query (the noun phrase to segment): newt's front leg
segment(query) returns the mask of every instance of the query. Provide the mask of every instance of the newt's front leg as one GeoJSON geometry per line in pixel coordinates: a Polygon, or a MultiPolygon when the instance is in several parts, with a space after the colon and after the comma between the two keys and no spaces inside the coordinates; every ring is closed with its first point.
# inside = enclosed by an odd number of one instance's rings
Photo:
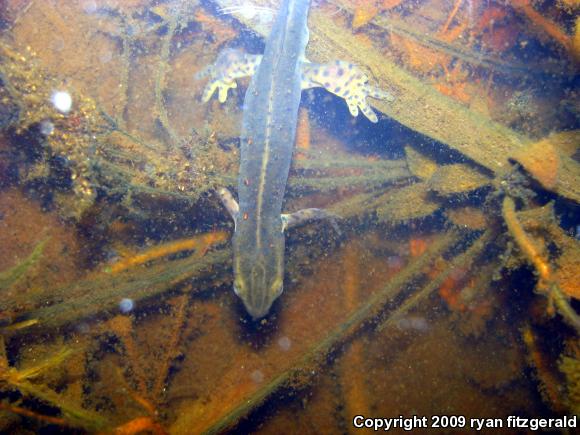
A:
{"type": "Polygon", "coordinates": [[[338,60],[327,64],[303,63],[302,70],[302,88],[322,87],[340,97],[345,99],[352,116],[358,116],[359,108],[368,119],[375,124],[378,120],[376,114],[371,108],[366,99],[370,97],[393,102],[394,98],[390,93],[369,85],[367,76],[362,70],[352,63],[338,60]]]}
{"type": "MultiPolygon", "coordinates": [[[[302,62],[302,74],[301,85],[303,90],[315,87],[322,87],[340,97],[345,99],[352,116],[358,116],[359,108],[371,122],[375,123],[379,120],[367,101],[367,97],[375,98],[392,102],[394,98],[390,93],[369,85],[369,80],[366,74],[354,64],[344,61],[335,61],[327,64],[319,64],[307,62],[302,62]]],[[[196,75],[198,79],[209,75],[209,80],[205,87],[202,98],[202,102],[208,102],[217,88],[219,103],[224,103],[227,98],[228,90],[237,87],[236,79],[253,75],[261,62],[262,56],[249,54],[237,49],[228,49],[221,51],[214,64],[207,67],[196,75]]]]}
{"type": "Polygon", "coordinates": [[[236,79],[251,76],[254,74],[263,56],[249,54],[237,49],[224,49],[219,54],[214,64],[207,67],[195,75],[198,78],[209,76],[209,80],[205,87],[201,101],[205,103],[209,101],[217,88],[218,91],[218,98],[220,103],[224,103],[227,98],[228,90],[237,87],[236,79]]]}

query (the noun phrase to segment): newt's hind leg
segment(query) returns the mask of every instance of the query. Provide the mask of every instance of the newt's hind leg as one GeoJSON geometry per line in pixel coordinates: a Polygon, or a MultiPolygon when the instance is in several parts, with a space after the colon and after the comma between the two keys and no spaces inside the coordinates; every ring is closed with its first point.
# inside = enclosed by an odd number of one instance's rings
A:
{"type": "Polygon", "coordinates": [[[319,220],[327,220],[330,222],[337,234],[341,235],[341,232],[337,222],[340,218],[340,216],[322,209],[314,208],[309,208],[300,210],[291,214],[281,214],[282,222],[282,231],[291,228],[319,220]]]}

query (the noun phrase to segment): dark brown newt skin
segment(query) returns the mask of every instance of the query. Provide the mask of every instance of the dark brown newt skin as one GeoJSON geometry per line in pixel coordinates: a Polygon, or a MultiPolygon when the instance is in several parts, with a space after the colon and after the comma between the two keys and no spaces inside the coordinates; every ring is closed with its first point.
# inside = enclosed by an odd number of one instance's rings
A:
{"type": "Polygon", "coordinates": [[[293,151],[301,92],[301,67],[308,39],[307,19],[310,0],[284,0],[266,44],[265,53],[245,95],[241,143],[241,159],[238,186],[239,210],[236,215],[236,228],[233,239],[234,265],[234,290],[242,300],[249,314],[256,319],[266,315],[275,299],[281,294],[283,288],[285,237],[283,229],[282,205],[293,151]]]}

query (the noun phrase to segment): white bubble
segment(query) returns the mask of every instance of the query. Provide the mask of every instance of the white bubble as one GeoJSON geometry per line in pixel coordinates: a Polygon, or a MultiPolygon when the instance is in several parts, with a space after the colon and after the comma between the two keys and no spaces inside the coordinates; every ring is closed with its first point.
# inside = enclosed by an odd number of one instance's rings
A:
{"type": "Polygon", "coordinates": [[[284,351],[286,351],[290,350],[292,344],[290,338],[284,336],[280,338],[279,338],[277,344],[278,342],[278,346],[284,351]]]}
{"type": "Polygon", "coordinates": [[[124,298],[120,301],[119,306],[119,308],[122,313],[127,313],[131,312],[134,308],[134,302],[132,299],[128,298],[124,298]]]}
{"type": "Polygon", "coordinates": [[[414,316],[410,316],[404,317],[397,320],[396,325],[400,330],[405,330],[421,332],[425,332],[429,330],[429,325],[428,321],[424,317],[418,316],[414,316]]]}
{"type": "Polygon", "coordinates": [[[64,91],[54,91],[51,97],[51,101],[55,108],[62,113],[67,113],[71,110],[72,106],[72,97],[68,92],[64,91]]]}
{"type": "Polygon", "coordinates": [[[259,383],[263,382],[265,377],[264,376],[263,372],[259,370],[256,370],[252,372],[250,376],[253,382],[254,381],[255,383],[259,383]]]}

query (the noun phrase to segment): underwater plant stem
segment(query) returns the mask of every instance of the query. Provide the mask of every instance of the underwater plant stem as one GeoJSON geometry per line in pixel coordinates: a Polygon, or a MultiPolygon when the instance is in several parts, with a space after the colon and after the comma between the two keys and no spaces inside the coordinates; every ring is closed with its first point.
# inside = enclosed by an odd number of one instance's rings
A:
{"type": "Polygon", "coordinates": [[[442,285],[442,284],[454,271],[464,268],[469,268],[477,257],[492,240],[495,235],[491,230],[487,230],[484,234],[479,237],[466,251],[458,256],[449,263],[445,270],[433,279],[429,280],[428,284],[418,291],[415,292],[408,298],[404,302],[397,310],[396,314],[390,316],[377,327],[377,331],[381,331],[393,324],[413,308],[418,305],[418,303],[427,298],[442,285]]]}
{"type": "Polygon", "coordinates": [[[178,145],[181,141],[178,135],[173,128],[170,123],[166,108],[164,103],[164,99],[163,95],[165,88],[166,73],[170,55],[171,42],[178,25],[178,16],[171,18],[168,23],[167,33],[163,39],[159,63],[155,83],[155,105],[159,121],[171,140],[171,145],[174,146],[178,145]]]}
{"type": "MultiPolygon", "coordinates": [[[[395,14],[378,14],[370,21],[375,25],[387,31],[392,32],[402,37],[417,43],[425,47],[456,58],[474,66],[480,67],[507,75],[524,77],[525,76],[539,76],[552,74],[562,74],[562,70],[548,63],[531,65],[522,62],[502,60],[500,56],[491,55],[480,51],[475,52],[465,47],[467,46],[448,42],[441,38],[444,32],[439,31],[439,37],[423,32],[419,31],[400,18],[396,18],[395,14]]],[[[345,0],[334,1],[335,4],[342,4],[348,12],[348,6],[345,0]]]]}
{"type": "Polygon", "coordinates": [[[227,239],[227,234],[222,231],[217,232],[211,232],[197,235],[190,238],[175,240],[170,242],[155,246],[140,253],[134,256],[126,258],[110,265],[106,271],[115,274],[126,270],[133,267],[141,265],[153,260],[183,251],[196,250],[195,254],[199,259],[204,255],[208,248],[215,244],[223,244],[227,239]]]}
{"type": "MultiPolygon", "coordinates": [[[[25,331],[56,328],[68,323],[102,312],[117,312],[120,299],[128,298],[136,302],[142,299],[152,297],[174,288],[184,281],[195,277],[199,282],[205,278],[212,279],[211,275],[218,275],[227,269],[223,266],[227,265],[231,258],[231,251],[227,248],[206,253],[205,257],[199,258],[191,257],[161,264],[156,264],[144,270],[136,270],[113,276],[103,273],[96,276],[92,276],[71,286],[56,290],[52,293],[61,301],[50,306],[26,313],[26,318],[38,319],[38,323],[25,331]]],[[[193,291],[199,290],[199,286],[194,286],[193,291]]]]}
{"type": "MultiPolygon", "coordinates": [[[[42,385],[30,382],[30,379],[34,378],[54,367],[59,365],[68,357],[73,353],[73,349],[64,348],[55,354],[32,367],[20,370],[9,367],[6,363],[0,369],[0,378],[4,383],[26,395],[32,396],[60,409],[65,418],[63,419],[55,419],[54,423],[71,426],[80,427],[90,430],[100,429],[106,426],[106,421],[99,416],[74,404],[70,403],[58,394],[42,385]]],[[[34,417],[46,421],[52,417],[46,417],[20,408],[10,407],[10,411],[30,417],[34,417]]]]}
{"type": "Polygon", "coordinates": [[[3,290],[15,284],[18,280],[24,276],[31,266],[35,264],[41,257],[45,246],[48,240],[48,237],[37,244],[29,256],[17,265],[7,270],[0,273],[0,290],[3,290]]]}
{"type": "Polygon", "coordinates": [[[456,0],[453,8],[445,23],[441,29],[439,33],[442,34],[446,33],[451,23],[455,17],[459,9],[462,4],[463,0],[456,0]]]}
{"type": "Polygon", "coordinates": [[[58,425],[61,426],[68,426],[68,425],[65,419],[57,417],[43,415],[21,407],[9,405],[4,403],[0,402],[0,408],[5,410],[25,417],[39,420],[45,423],[58,425]]]}
{"type": "Polygon", "coordinates": [[[152,389],[153,396],[159,401],[163,395],[164,389],[170,375],[171,366],[178,354],[178,350],[183,328],[187,318],[186,316],[187,312],[189,298],[188,294],[183,293],[179,295],[172,301],[174,321],[172,327],[172,332],[162,364],[158,370],[152,389]]]}
{"type": "Polygon", "coordinates": [[[537,28],[536,32],[540,35],[546,33],[565,48],[567,51],[571,52],[572,50],[571,38],[558,27],[558,25],[543,16],[535,10],[530,1],[526,0],[517,0],[512,2],[511,6],[525,15],[537,28]]]}
{"type": "Polygon", "coordinates": [[[117,435],[132,435],[142,433],[151,433],[154,435],[167,435],[167,433],[162,426],[158,423],[151,417],[137,417],[113,429],[110,433],[117,435]]]}
{"type": "Polygon", "coordinates": [[[502,208],[504,219],[508,228],[514,239],[526,257],[534,266],[541,280],[546,281],[551,280],[551,271],[547,261],[542,256],[539,249],[536,245],[527,235],[523,227],[517,218],[515,210],[515,204],[512,198],[508,196],[505,196],[502,208]]]}
{"type": "Polygon", "coordinates": [[[20,370],[14,372],[17,380],[28,380],[36,377],[48,369],[59,365],[73,353],[73,350],[68,348],[64,348],[49,358],[43,361],[39,364],[32,367],[26,369],[20,370]]]}
{"type": "Polygon", "coordinates": [[[576,332],[580,334],[580,317],[572,307],[569,302],[568,298],[564,294],[556,282],[552,282],[549,286],[549,293],[558,311],[562,316],[566,322],[576,330],[576,332]]]}
{"type": "Polygon", "coordinates": [[[90,431],[94,431],[101,430],[107,427],[108,425],[105,419],[99,415],[70,403],[53,391],[48,389],[41,385],[34,384],[24,379],[8,381],[11,386],[15,388],[23,394],[31,396],[58,408],[62,413],[69,426],[80,427],[90,431]]]}
{"type": "MultiPolygon", "coordinates": [[[[225,410],[223,416],[207,427],[199,431],[206,434],[216,434],[233,425],[239,420],[261,404],[271,395],[281,387],[290,385],[292,381],[298,379],[308,378],[316,371],[312,368],[323,364],[326,354],[352,338],[367,322],[376,322],[377,317],[382,313],[386,305],[396,298],[406,287],[408,282],[423,272],[427,266],[460,239],[460,235],[454,231],[442,236],[432,243],[426,251],[392,279],[386,286],[376,292],[363,302],[359,306],[344,322],[340,324],[318,343],[310,348],[299,360],[297,364],[273,377],[265,386],[256,391],[249,397],[244,397],[235,405],[228,410],[225,410]]],[[[173,425],[178,428],[190,427],[194,422],[188,421],[193,417],[186,414],[173,425]]],[[[389,316],[397,315],[397,308],[389,316]]]]}
{"type": "Polygon", "coordinates": [[[534,267],[540,278],[537,287],[547,294],[565,321],[580,334],[580,317],[571,306],[566,296],[564,295],[556,281],[553,279],[551,269],[547,259],[544,258],[539,249],[526,233],[523,227],[519,221],[516,214],[514,201],[511,197],[505,196],[503,201],[502,210],[503,216],[509,231],[520,249],[526,258],[534,267]]]}
{"type": "Polygon", "coordinates": [[[563,386],[560,380],[554,371],[552,366],[542,351],[537,341],[537,337],[529,323],[525,323],[521,330],[522,340],[526,348],[529,364],[535,371],[540,384],[539,390],[545,401],[549,404],[551,409],[555,412],[562,413],[566,413],[566,408],[563,403],[562,396],[563,386]]]}

